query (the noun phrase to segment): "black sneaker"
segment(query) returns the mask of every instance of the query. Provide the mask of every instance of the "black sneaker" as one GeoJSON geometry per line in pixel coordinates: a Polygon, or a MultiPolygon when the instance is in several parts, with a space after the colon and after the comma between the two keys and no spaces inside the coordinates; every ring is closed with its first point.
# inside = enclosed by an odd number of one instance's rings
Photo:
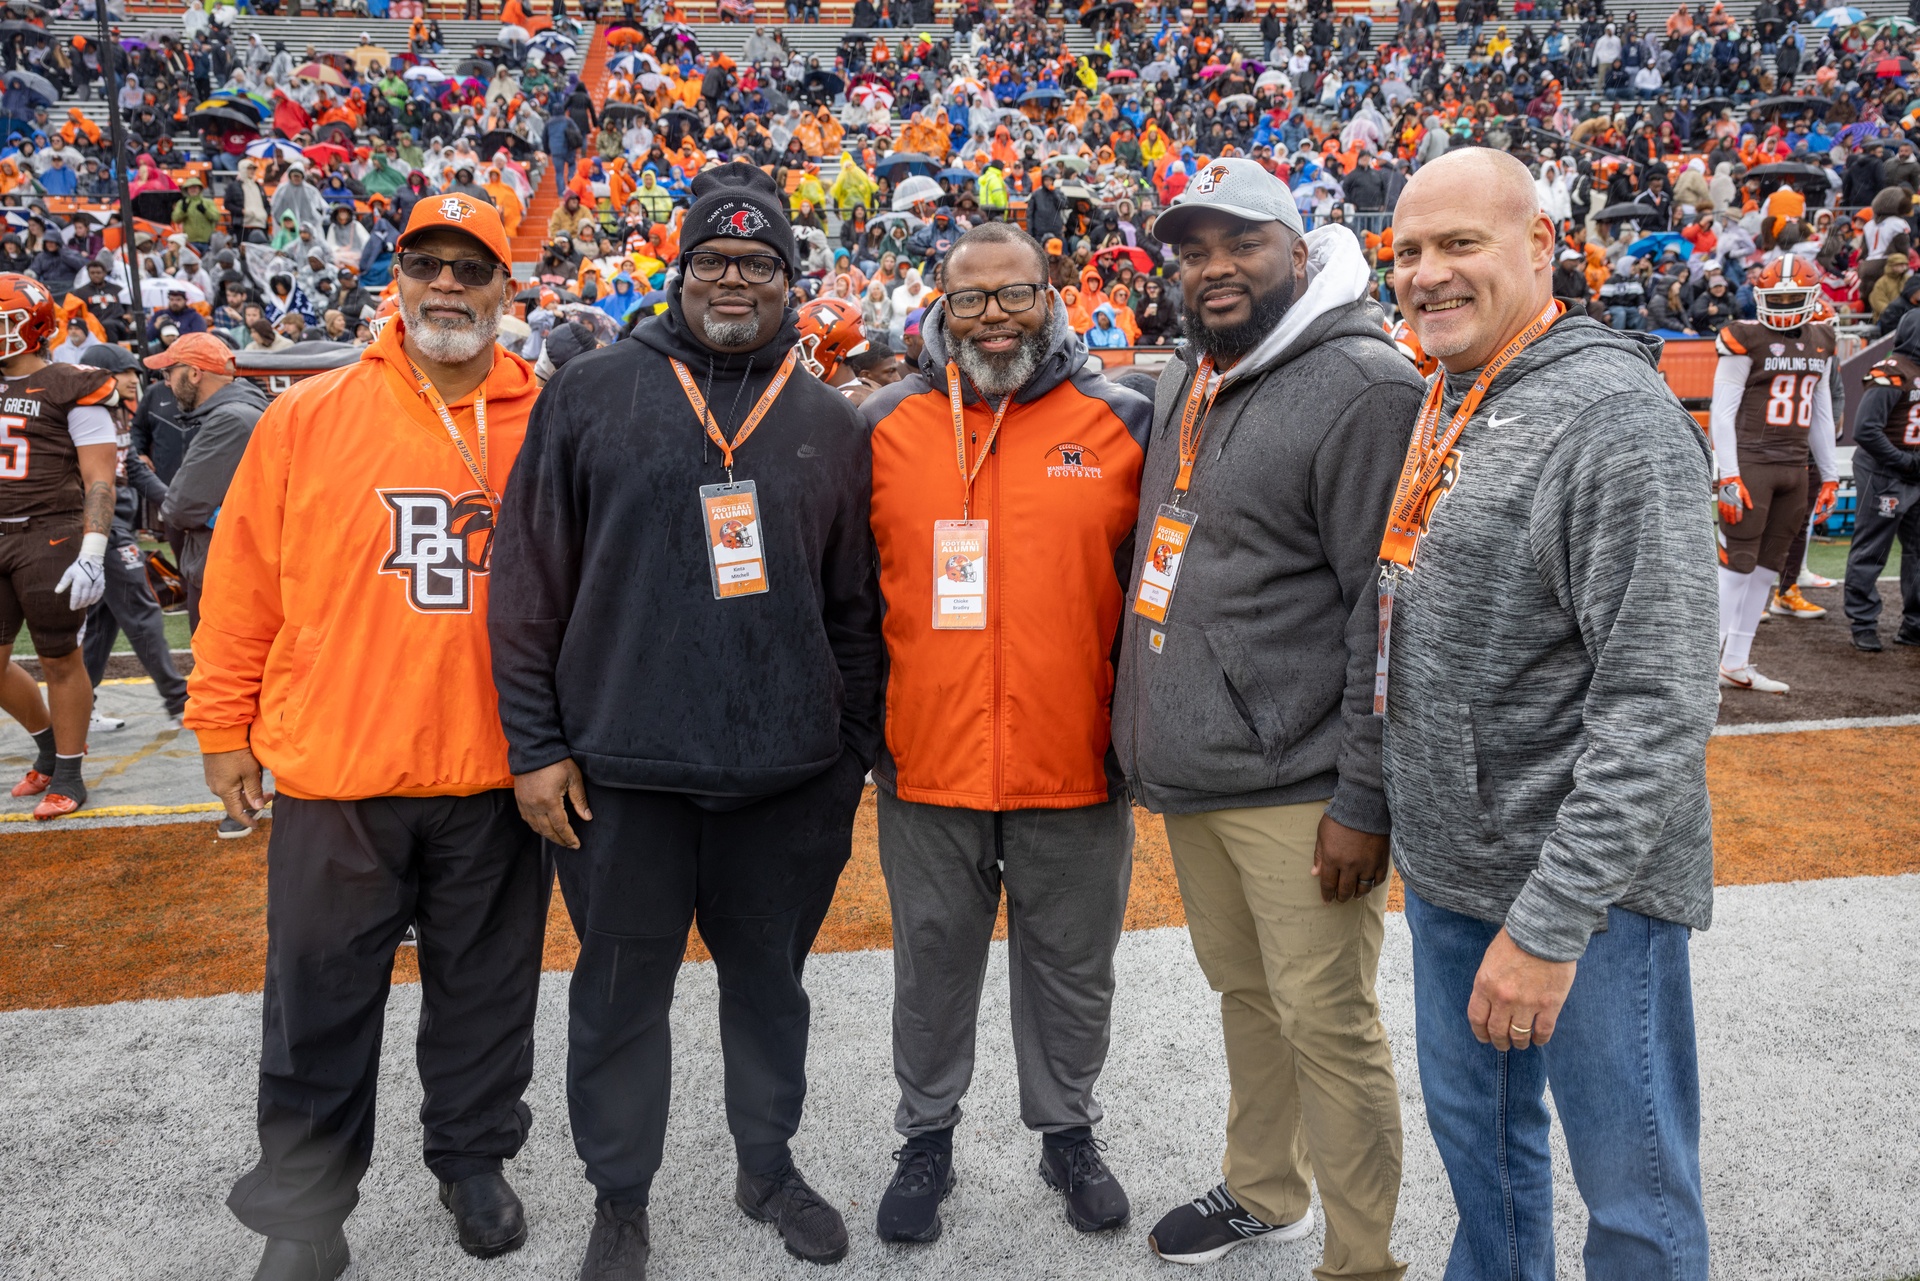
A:
{"type": "Polygon", "coordinates": [[[1312,1233],[1313,1217],[1311,1210],[1294,1224],[1275,1225],[1264,1222],[1238,1203],[1223,1181],[1203,1197],[1179,1207],[1165,1215],[1149,1234],[1149,1245],[1162,1260],[1191,1266],[1215,1260],[1249,1241],[1266,1240],[1285,1242],[1300,1240],[1312,1233]]]}
{"type": "Polygon", "coordinates": [[[644,1281],[650,1249],[648,1213],[646,1206],[622,1207],[610,1202],[596,1202],[595,1220],[583,1261],[578,1274],[579,1281],[644,1281]]]}
{"type": "Polygon", "coordinates": [[[332,1281],[345,1271],[350,1261],[350,1254],[344,1234],[338,1230],[326,1242],[313,1242],[271,1237],[265,1245],[253,1281],[332,1281]]]}
{"type": "Polygon", "coordinates": [[[253,835],[257,829],[229,815],[221,820],[216,830],[216,836],[220,839],[243,839],[253,835]]]}
{"type": "Polygon", "coordinates": [[[882,1241],[927,1243],[938,1239],[942,1229],[939,1207],[955,1186],[950,1145],[914,1137],[892,1154],[897,1167],[878,1208],[876,1230],[882,1241]]]}
{"type": "Polygon", "coordinates": [[[1920,629],[1902,626],[1894,636],[1894,644],[1903,646],[1920,646],[1920,629]]]}
{"type": "Polygon", "coordinates": [[[1852,642],[1855,648],[1864,652],[1876,653],[1882,651],[1883,647],[1876,630],[1853,630],[1852,637],[1852,642]]]}
{"type": "Polygon", "coordinates": [[[783,1173],[765,1177],[739,1173],[736,1182],[736,1205],[751,1218],[776,1225],[790,1254],[807,1261],[825,1264],[839,1261],[847,1253],[849,1241],[844,1221],[839,1211],[818,1195],[807,1183],[796,1167],[790,1164],[783,1173]]]}
{"type": "Polygon", "coordinates": [[[1129,1220],[1131,1211],[1128,1197],[1100,1154],[1106,1145],[1089,1134],[1061,1147],[1043,1142],[1038,1172],[1048,1186],[1065,1194],[1066,1214],[1069,1222],[1081,1232],[1095,1232],[1121,1227],[1129,1220]]]}

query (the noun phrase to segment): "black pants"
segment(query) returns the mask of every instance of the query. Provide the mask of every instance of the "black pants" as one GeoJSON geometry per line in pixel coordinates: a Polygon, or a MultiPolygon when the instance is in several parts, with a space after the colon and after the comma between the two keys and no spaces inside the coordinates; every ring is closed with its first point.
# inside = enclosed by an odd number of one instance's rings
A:
{"type": "Polygon", "coordinates": [[[187,703],[187,686],[173,664],[162,612],[146,574],[146,558],[127,524],[115,519],[105,560],[105,591],[101,601],[90,609],[82,642],[84,661],[91,682],[97,687],[104,674],[117,636],[124,630],[137,657],[153,681],[168,713],[179,714],[187,703]]]}
{"type": "Polygon", "coordinates": [[[810,1003],[801,981],[804,964],[846,862],[865,770],[848,753],[824,774],[788,791],[723,813],[701,808],[685,795],[587,785],[592,820],[578,825],[582,849],[557,851],[558,880],[582,947],[570,990],[568,1098],[576,1149],[601,1200],[644,1204],[662,1159],[671,1084],[670,1006],[691,923],[695,922],[717,968],[728,1124],[742,1170],[763,1175],[785,1168],[804,1102],[810,1003]]]}
{"type": "Polygon", "coordinates": [[[1843,608],[1854,631],[1875,631],[1882,606],[1877,580],[1884,568],[1896,537],[1902,546],[1900,577],[1903,600],[1902,629],[1920,633],[1920,483],[1898,480],[1856,453],[1853,465],[1857,495],[1856,524],[1847,563],[1843,608]]]}
{"type": "Polygon", "coordinates": [[[261,1161],[232,1189],[227,1205],[245,1225],[268,1236],[324,1240],[347,1219],[371,1157],[384,1014],[395,950],[409,922],[416,925],[423,998],[415,1054],[426,1097],[421,1109],[426,1165],[448,1182],[497,1169],[520,1150],[531,1120],[522,1096],[533,1069],[533,1028],[552,868],[540,842],[519,816],[510,790],[468,796],[319,801],[278,796],[268,853],[268,941],[258,1108],[261,1161]]]}

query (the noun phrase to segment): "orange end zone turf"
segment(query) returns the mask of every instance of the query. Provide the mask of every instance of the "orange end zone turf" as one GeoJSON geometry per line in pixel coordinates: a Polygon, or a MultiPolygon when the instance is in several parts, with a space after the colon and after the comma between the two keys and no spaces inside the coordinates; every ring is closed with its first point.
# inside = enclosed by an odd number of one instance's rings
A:
{"type": "MultiPolygon", "coordinates": [[[[0,1009],[44,1008],[258,990],[264,954],[264,839],[217,841],[210,823],[36,831],[0,838],[0,1009]]],[[[1920,753],[1920,726],[1718,738],[1709,746],[1709,775],[1716,811],[1716,880],[1722,885],[1920,872],[1920,814],[1900,771],[1863,769],[1861,762],[1910,760],[1920,753]]],[[[869,793],[856,822],[853,854],[815,950],[836,952],[889,946],[889,912],[878,864],[873,802],[869,793]]],[[[1179,925],[1184,919],[1160,820],[1137,810],[1138,836],[1127,928],[1179,925]]],[[[576,948],[557,890],[548,927],[547,968],[570,969],[576,948]]],[[[418,977],[412,950],[401,949],[393,977],[402,983],[418,977]]],[[[707,958],[696,934],[689,945],[689,959],[707,958]]],[[[1400,906],[1397,881],[1388,906],[1400,906]]]]}

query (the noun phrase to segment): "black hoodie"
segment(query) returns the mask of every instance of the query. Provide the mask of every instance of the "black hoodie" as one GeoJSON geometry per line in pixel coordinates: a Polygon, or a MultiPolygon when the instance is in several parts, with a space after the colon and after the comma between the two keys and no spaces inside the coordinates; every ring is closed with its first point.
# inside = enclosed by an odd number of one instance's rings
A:
{"type": "Polygon", "coordinates": [[[870,454],[866,434],[851,403],[799,367],[735,460],[735,479],[757,482],[769,592],[714,600],[699,486],[726,481],[719,449],[705,436],[668,362],[671,355],[686,364],[730,439],[798,337],[790,311],[772,342],[752,353],[721,356],[696,342],[686,327],[675,288],[668,313],[641,321],[631,337],[568,362],[540,395],[507,489],[491,570],[489,633],[511,770],[520,775],[571,756],[596,784],[689,793],[716,809],[786,790],[827,770],[847,751],[869,768],[878,748],[882,660],[879,600],[869,532],[870,454]]]}

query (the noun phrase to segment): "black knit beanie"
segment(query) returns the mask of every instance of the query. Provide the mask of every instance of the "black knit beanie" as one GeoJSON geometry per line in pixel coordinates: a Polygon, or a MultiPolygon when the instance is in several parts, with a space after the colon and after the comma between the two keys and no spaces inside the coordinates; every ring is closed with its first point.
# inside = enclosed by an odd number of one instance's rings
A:
{"type": "Polygon", "coordinates": [[[724,237],[758,241],[774,247],[787,262],[790,272],[797,272],[798,262],[793,235],[778,188],[769,174],[744,160],[706,166],[693,180],[692,189],[695,199],[684,222],[680,240],[683,254],[712,239],[724,237]]]}

